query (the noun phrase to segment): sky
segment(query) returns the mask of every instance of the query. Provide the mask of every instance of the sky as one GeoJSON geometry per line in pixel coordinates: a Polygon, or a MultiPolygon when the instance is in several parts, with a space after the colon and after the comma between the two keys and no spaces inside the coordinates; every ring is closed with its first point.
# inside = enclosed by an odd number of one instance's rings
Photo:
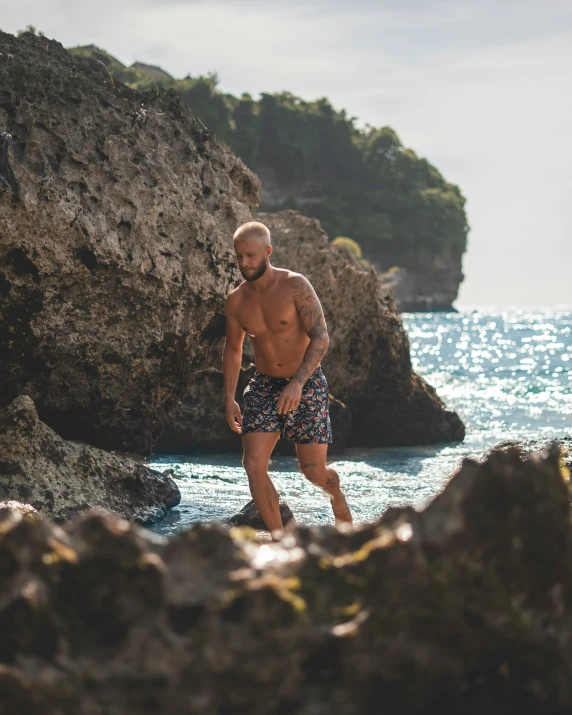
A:
{"type": "Polygon", "coordinates": [[[464,193],[471,232],[463,266],[465,277],[456,305],[572,305],[572,2],[568,0],[295,0],[100,0],[96,3],[79,0],[0,0],[0,28],[11,33],[31,24],[67,46],[97,44],[128,65],[136,60],[160,66],[176,77],[218,72],[221,90],[237,94],[288,90],[308,100],[324,96],[364,124],[393,127],[404,144],[428,159],[464,193]]]}

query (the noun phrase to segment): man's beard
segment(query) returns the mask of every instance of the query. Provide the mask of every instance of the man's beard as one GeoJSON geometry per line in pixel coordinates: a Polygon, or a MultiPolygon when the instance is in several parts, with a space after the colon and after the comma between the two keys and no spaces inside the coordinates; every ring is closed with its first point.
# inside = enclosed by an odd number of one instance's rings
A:
{"type": "Polygon", "coordinates": [[[246,281],[252,282],[260,278],[265,272],[268,266],[268,262],[266,258],[264,258],[255,270],[245,274],[241,269],[241,272],[246,281]]]}

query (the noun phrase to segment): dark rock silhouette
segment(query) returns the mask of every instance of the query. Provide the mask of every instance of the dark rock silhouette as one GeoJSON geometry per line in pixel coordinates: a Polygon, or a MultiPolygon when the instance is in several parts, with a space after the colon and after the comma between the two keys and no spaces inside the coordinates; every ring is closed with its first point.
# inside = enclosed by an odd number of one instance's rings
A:
{"type": "Polygon", "coordinates": [[[43,514],[59,521],[72,518],[93,507],[109,510],[140,523],[151,523],[159,520],[180,501],[180,491],[173,480],[135,460],[124,455],[113,454],[85,444],[65,441],[39,420],[33,401],[28,396],[20,396],[0,412],[0,507],[13,500],[22,500],[43,514]]]}
{"type": "Polygon", "coordinates": [[[560,470],[558,450],[522,461],[518,449],[492,455],[482,464],[467,459],[440,495],[423,511],[392,508],[378,521],[341,534],[332,527],[296,527],[277,543],[259,543],[245,530],[199,525],[164,542],[116,517],[88,514],[61,529],[39,516],[12,509],[0,509],[0,702],[5,713],[97,715],[112,713],[248,713],[259,715],[334,713],[338,714],[456,712],[497,715],[569,712],[572,702],[570,633],[572,628],[572,532],[568,485],[560,470]]]}
{"type": "Polygon", "coordinates": [[[240,277],[230,251],[230,237],[239,224],[251,218],[250,207],[257,205],[259,180],[182,105],[176,92],[155,89],[143,94],[112,80],[105,66],[92,59],[73,57],[57,42],[27,33],[19,38],[0,32],[0,131],[12,135],[9,156],[5,135],[0,146],[0,180],[18,186],[20,201],[14,201],[9,191],[0,191],[0,406],[23,393],[35,400],[41,418],[65,438],[83,440],[104,448],[149,453],[162,429],[166,414],[199,368],[207,365],[213,348],[224,333],[223,304],[228,291],[240,277]],[[5,174],[10,166],[15,180],[5,174]]]}

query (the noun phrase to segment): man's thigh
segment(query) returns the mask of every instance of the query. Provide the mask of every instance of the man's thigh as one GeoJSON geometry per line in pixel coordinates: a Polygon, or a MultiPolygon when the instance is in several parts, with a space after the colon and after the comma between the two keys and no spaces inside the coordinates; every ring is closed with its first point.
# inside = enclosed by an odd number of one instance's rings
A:
{"type": "Polygon", "coordinates": [[[242,436],[243,448],[243,459],[244,465],[248,472],[250,470],[262,469],[266,470],[268,466],[268,462],[274,448],[280,436],[280,432],[252,432],[242,436]]]}

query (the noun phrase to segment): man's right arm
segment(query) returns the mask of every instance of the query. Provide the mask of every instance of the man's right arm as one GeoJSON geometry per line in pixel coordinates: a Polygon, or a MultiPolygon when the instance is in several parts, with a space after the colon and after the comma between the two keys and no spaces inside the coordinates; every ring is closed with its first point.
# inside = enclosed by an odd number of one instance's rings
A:
{"type": "Polygon", "coordinates": [[[235,399],[235,394],[242,362],[242,350],[245,333],[235,317],[232,297],[228,296],[225,309],[226,319],[226,335],[223,353],[223,370],[225,394],[225,411],[227,422],[233,431],[240,433],[242,420],[239,406],[235,399]]]}

